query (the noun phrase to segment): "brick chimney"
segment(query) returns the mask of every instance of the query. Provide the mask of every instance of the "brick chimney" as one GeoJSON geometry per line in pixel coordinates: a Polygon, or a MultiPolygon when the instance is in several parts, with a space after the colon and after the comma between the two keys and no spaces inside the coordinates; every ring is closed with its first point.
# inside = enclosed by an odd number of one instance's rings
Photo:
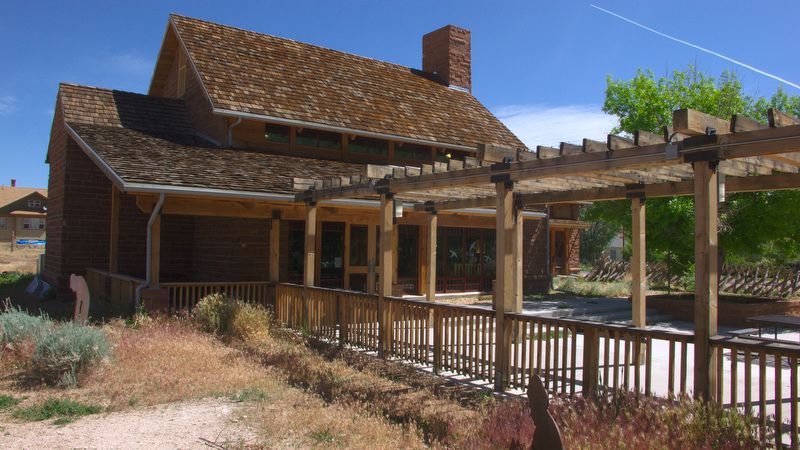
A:
{"type": "Polygon", "coordinates": [[[11,179],[10,185],[12,186],[10,187],[15,187],[16,185],[16,179],[11,179]]]}
{"type": "Polygon", "coordinates": [[[423,71],[437,74],[452,87],[458,87],[471,92],[471,31],[451,25],[447,25],[423,36],[423,60],[422,65],[423,71]]]}

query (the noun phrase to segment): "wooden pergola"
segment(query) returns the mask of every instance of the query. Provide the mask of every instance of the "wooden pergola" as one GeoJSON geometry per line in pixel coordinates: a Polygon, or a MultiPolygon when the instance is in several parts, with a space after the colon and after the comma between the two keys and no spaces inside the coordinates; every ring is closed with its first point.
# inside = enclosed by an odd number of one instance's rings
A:
{"type": "MultiPolygon", "coordinates": [[[[305,203],[306,246],[304,286],[315,286],[314,264],[317,202],[345,198],[372,198],[380,200],[380,228],[379,321],[387,320],[383,298],[391,295],[394,252],[392,245],[396,200],[416,203],[415,210],[427,212],[429,238],[426,279],[428,300],[434,301],[437,212],[472,207],[494,208],[496,213],[496,262],[495,305],[497,345],[505,345],[504,314],[510,312],[520,312],[522,307],[522,212],[526,206],[570,202],[630,199],[633,219],[632,292],[633,325],[644,328],[646,316],[645,231],[646,197],[693,195],[695,202],[695,331],[694,392],[697,397],[713,400],[716,395],[717,357],[709,342],[717,333],[718,264],[717,230],[720,189],[728,193],[800,188],[800,120],[770,109],[768,125],[738,115],[726,120],[684,108],[674,112],[672,125],[664,128],[663,135],[642,131],[634,134],[632,139],[610,134],[606,143],[584,139],[582,145],[563,143],[557,148],[538,146],[536,152],[479,145],[477,158],[414,167],[370,166],[367,176],[324,180],[296,180],[296,187],[305,189],[296,195],[296,201],[305,203]]],[[[496,388],[503,389],[504,376],[496,376],[496,388]]],[[[384,352],[386,339],[382,335],[380,341],[384,352]]],[[[497,349],[498,359],[508,353],[497,349]]],[[[506,367],[503,361],[497,360],[496,367],[506,367]]]]}

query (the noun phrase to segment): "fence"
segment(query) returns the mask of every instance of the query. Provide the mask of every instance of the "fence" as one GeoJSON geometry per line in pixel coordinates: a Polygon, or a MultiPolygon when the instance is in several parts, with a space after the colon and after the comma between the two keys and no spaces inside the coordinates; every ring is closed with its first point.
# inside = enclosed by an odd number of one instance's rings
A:
{"type": "Polygon", "coordinates": [[[253,282],[221,282],[217,283],[199,282],[179,282],[161,283],[160,287],[168,289],[169,297],[170,311],[175,312],[185,310],[191,310],[198,301],[209,294],[218,293],[225,294],[229,297],[264,305],[268,304],[269,298],[270,283],[266,281],[255,281],[253,282]]]}
{"type": "MultiPolygon", "coordinates": [[[[727,293],[784,298],[796,295],[800,289],[800,271],[790,268],[748,267],[724,264],[719,274],[719,291],[727,293]]],[[[627,260],[615,261],[604,259],[599,261],[585,277],[586,281],[597,281],[608,282],[619,281],[625,278],[629,272],[630,264],[627,260]]],[[[668,285],[677,286],[680,282],[680,277],[670,271],[666,264],[662,262],[647,264],[647,277],[649,282],[659,285],[668,285]]]]}
{"type": "MultiPolygon", "coordinates": [[[[579,320],[506,313],[502,342],[497,341],[495,310],[481,307],[431,303],[419,300],[386,297],[380,314],[378,296],[340,290],[279,284],[276,293],[276,314],[280,323],[296,329],[303,329],[321,338],[380,352],[382,339],[388,356],[432,367],[435,372],[446,371],[493,383],[498,374],[503,377],[502,385],[525,391],[531,373],[540,374],[549,392],[569,395],[596,393],[614,395],[623,390],[666,397],[691,394],[694,377],[694,337],[692,333],[647,329],[579,320]]],[[[741,413],[753,409],[759,419],[762,437],[773,436],[776,429],[782,430],[780,441],[798,445],[798,384],[797,363],[800,356],[800,344],[766,342],[738,337],[730,338],[717,336],[709,343],[716,351],[716,401],[727,407],[736,407],[741,413]],[[788,426],[775,426],[782,423],[788,418],[788,426]]]]}

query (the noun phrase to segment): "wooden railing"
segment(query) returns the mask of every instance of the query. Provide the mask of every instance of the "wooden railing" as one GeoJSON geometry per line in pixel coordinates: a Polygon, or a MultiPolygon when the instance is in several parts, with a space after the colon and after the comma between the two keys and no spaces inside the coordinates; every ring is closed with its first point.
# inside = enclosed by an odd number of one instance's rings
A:
{"type": "Polygon", "coordinates": [[[102,270],[90,268],[86,270],[86,280],[92,302],[102,301],[114,304],[121,311],[130,308],[132,309],[136,299],[136,291],[138,286],[144,284],[145,280],[125,275],[112,273],[102,270]]]}
{"type": "Polygon", "coordinates": [[[268,304],[270,283],[266,281],[256,281],[252,282],[177,282],[161,283],[160,287],[169,289],[170,308],[171,312],[190,311],[198,301],[209,294],[218,293],[226,294],[228,297],[264,305],[268,304]]]}
{"type": "MultiPolygon", "coordinates": [[[[670,398],[692,394],[694,375],[694,337],[693,333],[649,329],[571,319],[536,316],[518,313],[505,313],[504,345],[497,346],[495,311],[482,307],[431,303],[427,301],[385,297],[386,322],[379,321],[377,296],[349,291],[283,284],[277,287],[277,318],[283,325],[307,331],[322,338],[373,350],[381,349],[381,322],[385,323],[385,354],[432,367],[435,372],[447,371],[494,383],[498,372],[504,377],[502,385],[525,391],[531,373],[539,374],[550,393],[568,395],[589,393],[612,396],[624,390],[670,398]],[[498,358],[498,348],[506,348],[506,358],[498,358]],[[505,361],[506,367],[498,369],[495,361],[505,361]]],[[[712,338],[711,347],[716,350],[716,402],[744,413],[753,409],[761,426],[761,436],[778,443],[798,445],[798,364],[800,345],[719,336],[712,338]],[[776,439],[775,429],[782,430],[776,439]]]]}
{"type": "Polygon", "coordinates": [[[800,448],[800,439],[798,435],[798,358],[800,358],[800,345],[786,342],[772,342],[739,337],[727,337],[717,336],[712,338],[711,347],[717,349],[716,369],[718,382],[716,390],[718,404],[726,406],[731,405],[744,412],[753,411],[758,419],[762,437],[781,429],[781,440],[772,436],[777,447],[779,442],[790,444],[791,448],[800,448]],[[754,383],[756,370],[758,383],[754,383]]]}

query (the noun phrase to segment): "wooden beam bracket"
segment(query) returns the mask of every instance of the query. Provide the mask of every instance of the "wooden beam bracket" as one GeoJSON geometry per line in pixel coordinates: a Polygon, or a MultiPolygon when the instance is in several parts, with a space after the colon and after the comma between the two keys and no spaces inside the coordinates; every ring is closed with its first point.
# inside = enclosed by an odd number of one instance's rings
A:
{"type": "Polygon", "coordinates": [[[645,184],[631,184],[625,185],[626,191],[626,198],[631,199],[645,199],[646,197],[645,188],[645,184]]]}
{"type": "Polygon", "coordinates": [[[716,164],[721,159],[720,156],[719,148],[713,148],[707,149],[683,153],[683,160],[685,163],[704,162],[713,162],[716,164]]]}
{"type": "Polygon", "coordinates": [[[381,195],[385,194],[387,195],[391,195],[389,183],[390,178],[383,178],[385,179],[378,180],[375,185],[376,192],[381,195]]]}
{"type": "Polygon", "coordinates": [[[507,173],[502,174],[490,175],[490,182],[493,183],[506,183],[506,185],[510,182],[513,186],[513,181],[511,181],[511,175],[507,173]]]}

